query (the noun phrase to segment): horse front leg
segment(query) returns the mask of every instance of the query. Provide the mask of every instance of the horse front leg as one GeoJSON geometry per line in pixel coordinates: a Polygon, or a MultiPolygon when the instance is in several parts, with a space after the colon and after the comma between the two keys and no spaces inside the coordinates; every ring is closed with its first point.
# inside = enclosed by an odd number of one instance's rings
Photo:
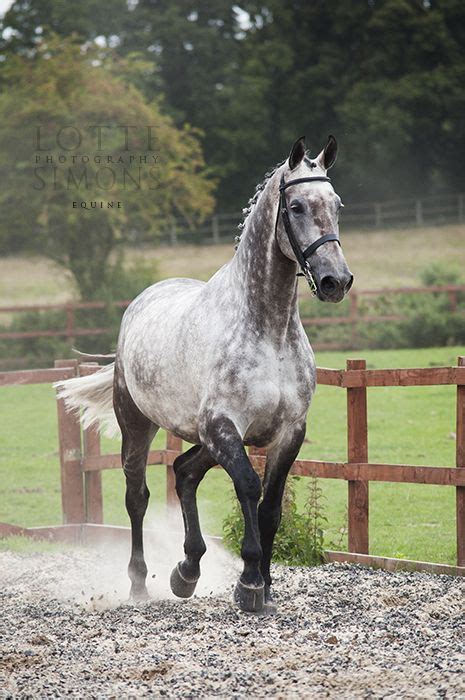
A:
{"type": "Polygon", "coordinates": [[[244,447],[242,439],[232,420],[225,416],[219,416],[206,420],[201,433],[201,439],[214,461],[222,466],[232,479],[238,499],[240,503],[244,519],[244,536],[241,550],[241,554],[244,564],[243,571],[236,586],[234,597],[242,610],[249,612],[259,612],[263,610],[264,604],[264,583],[260,568],[260,563],[262,555],[258,525],[257,507],[261,494],[261,482],[250,462],[244,447]]]}
{"type": "Polygon", "coordinates": [[[263,498],[258,509],[258,518],[262,551],[261,571],[265,584],[265,607],[268,612],[274,612],[276,608],[272,600],[270,566],[275,536],[280,523],[282,511],[282,501],[286,480],[291,467],[297,456],[304,439],[306,426],[305,420],[292,425],[275,445],[270,448],[267,455],[263,487],[263,498]]]}
{"type": "Polygon", "coordinates": [[[172,592],[178,597],[187,598],[193,594],[200,575],[200,560],[207,549],[201,533],[197,505],[196,495],[198,486],[208,470],[216,463],[202,445],[195,445],[186,452],[175,459],[173,466],[176,479],[176,489],[181,505],[185,531],[185,540],[184,545],[185,559],[176,566],[171,575],[170,584],[172,592]]]}

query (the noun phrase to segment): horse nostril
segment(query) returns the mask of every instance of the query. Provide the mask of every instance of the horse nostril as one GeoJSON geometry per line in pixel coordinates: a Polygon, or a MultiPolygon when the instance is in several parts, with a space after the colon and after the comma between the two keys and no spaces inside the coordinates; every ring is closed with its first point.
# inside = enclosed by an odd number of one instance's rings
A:
{"type": "Polygon", "coordinates": [[[331,276],[324,276],[320,283],[321,290],[324,294],[329,296],[335,293],[339,289],[340,285],[339,281],[335,278],[331,276]]]}
{"type": "Polygon", "coordinates": [[[346,284],[344,288],[345,293],[346,293],[351,289],[354,279],[353,275],[350,275],[349,281],[346,284]]]}

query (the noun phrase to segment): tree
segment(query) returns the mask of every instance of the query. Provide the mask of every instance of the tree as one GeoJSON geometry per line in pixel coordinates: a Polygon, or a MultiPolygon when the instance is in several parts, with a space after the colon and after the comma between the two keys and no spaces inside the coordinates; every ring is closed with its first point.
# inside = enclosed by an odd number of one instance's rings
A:
{"type": "Polygon", "coordinates": [[[121,0],[114,0],[114,12],[108,22],[102,22],[95,0],[85,0],[73,8],[72,19],[64,10],[65,0],[16,0],[5,17],[7,53],[34,52],[38,28],[47,36],[47,24],[65,37],[77,26],[82,41],[91,41],[102,32],[127,59],[126,78],[138,87],[149,100],[157,99],[179,128],[186,122],[201,130],[198,135],[210,173],[218,180],[217,207],[224,210],[240,210],[268,167],[284,157],[295,137],[305,133],[311,150],[319,149],[329,133],[335,133],[340,143],[340,158],[333,177],[336,187],[348,201],[374,200],[461,189],[465,162],[465,54],[465,3],[459,0],[335,0],[242,2],[239,6],[227,0],[141,0],[127,5],[121,0]],[[143,70],[136,69],[137,61],[143,61],[143,70]]]}
{"type": "Polygon", "coordinates": [[[465,4],[455,0],[423,2],[419,0],[373,0],[362,2],[343,0],[281,3],[277,0],[267,0],[266,4],[244,2],[243,7],[249,11],[250,21],[237,70],[232,70],[227,91],[222,94],[224,138],[223,149],[231,148],[224,161],[233,164],[224,174],[218,188],[218,201],[243,201],[267,165],[283,157],[293,139],[300,134],[306,134],[310,149],[314,152],[330,132],[336,134],[340,143],[340,157],[333,176],[336,187],[348,201],[366,201],[462,189],[465,160],[465,89],[465,55],[463,51],[465,16],[465,4]]]}
{"type": "Polygon", "coordinates": [[[77,36],[82,40],[92,40],[99,36],[110,37],[119,33],[125,24],[128,8],[126,0],[111,0],[104,3],[99,0],[82,0],[77,4],[70,7],[68,0],[15,0],[10,8],[5,14],[1,21],[0,30],[8,30],[0,42],[0,50],[15,53],[30,54],[48,33],[55,33],[65,37],[73,35],[77,36]]]}
{"type": "Polygon", "coordinates": [[[120,77],[131,70],[130,64],[109,52],[83,46],[71,38],[65,41],[51,37],[38,45],[35,57],[9,56],[2,70],[3,83],[16,86],[0,94],[0,147],[3,182],[0,199],[4,214],[0,226],[0,239],[3,249],[12,250],[24,247],[43,253],[68,269],[73,275],[82,298],[98,297],[109,282],[113,271],[110,255],[137,231],[156,238],[161,228],[175,216],[194,222],[209,213],[213,207],[212,182],[207,176],[197,133],[191,127],[177,128],[156,102],[148,103],[136,88],[120,77]]]}

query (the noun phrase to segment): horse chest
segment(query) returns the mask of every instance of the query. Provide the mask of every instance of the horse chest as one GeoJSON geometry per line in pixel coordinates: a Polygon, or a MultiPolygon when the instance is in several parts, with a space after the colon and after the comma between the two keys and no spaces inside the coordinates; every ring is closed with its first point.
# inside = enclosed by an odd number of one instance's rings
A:
{"type": "Polygon", "coordinates": [[[259,446],[269,444],[283,428],[301,418],[307,412],[314,386],[312,356],[307,353],[305,358],[291,351],[279,353],[269,349],[264,353],[262,348],[257,365],[247,370],[230,372],[231,382],[228,388],[229,398],[229,410],[234,412],[236,423],[244,436],[245,442],[259,446]]]}

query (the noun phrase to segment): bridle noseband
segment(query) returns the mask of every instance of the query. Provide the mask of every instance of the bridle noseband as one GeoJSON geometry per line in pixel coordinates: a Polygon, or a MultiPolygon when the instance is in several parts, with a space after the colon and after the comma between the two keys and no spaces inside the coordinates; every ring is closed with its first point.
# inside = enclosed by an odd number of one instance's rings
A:
{"type": "Polygon", "coordinates": [[[331,241],[336,241],[340,246],[340,241],[337,235],[333,233],[323,235],[304,250],[302,251],[292,229],[288,211],[285,190],[290,186],[302,183],[318,181],[327,182],[331,182],[330,178],[325,176],[314,176],[299,178],[285,182],[282,174],[279,188],[280,194],[279,210],[276,222],[276,228],[279,220],[279,214],[281,214],[285,230],[292,248],[302,272],[297,275],[305,277],[313,294],[316,295],[318,291],[318,287],[312,273],[308,259],[321,245],[331,241]]]}

